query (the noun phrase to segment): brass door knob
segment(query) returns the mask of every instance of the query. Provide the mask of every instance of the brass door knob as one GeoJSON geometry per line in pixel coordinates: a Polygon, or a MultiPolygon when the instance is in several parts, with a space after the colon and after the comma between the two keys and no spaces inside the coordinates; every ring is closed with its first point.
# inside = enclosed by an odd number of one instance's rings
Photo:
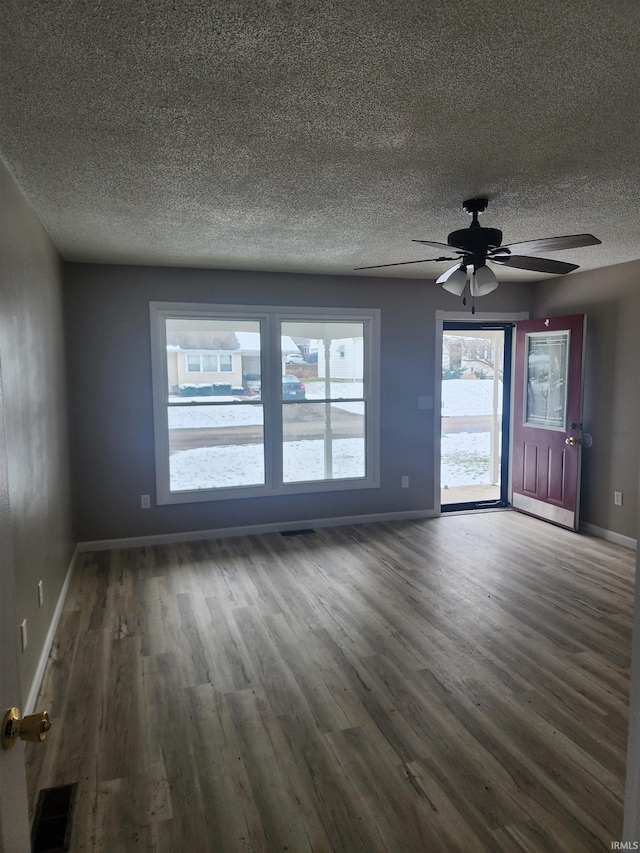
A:
{"type": "Polygon", "coordinates": [[[583,442],[579,439],[575,438],[573,435],[565,439],[565,444],[570,446],[574,446],[583,442]]]}
{"type": "Polygon", "coordinates": [[[47,711],[40,712],[28,715],[21,719],[19,709],[14,707],[8,710],[5,714],[2,727],[1,738],[2,749],[10,749],[18,739],[29,742],[40,742],[44,740],[52,724],[47,711]]]}

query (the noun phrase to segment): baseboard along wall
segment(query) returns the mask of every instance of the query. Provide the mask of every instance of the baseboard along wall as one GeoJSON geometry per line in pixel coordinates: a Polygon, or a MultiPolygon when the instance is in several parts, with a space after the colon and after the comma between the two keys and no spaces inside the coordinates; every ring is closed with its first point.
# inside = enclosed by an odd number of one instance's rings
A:
{"type": "Polygon", "coordinates": [[[637,539],[613,532],[592,524],[586,523],[580,523],[580,531],[619,545],[632,550],[637,550],[637,539]]]}
{"type": "Polygon", "coordinates": [[[79,550],[77,545],[73,554],[53,613],[29,692],[25,701],[25,713],[29,714],[34,712],[50,653],[61,614],[63,608],[79,550]]]}

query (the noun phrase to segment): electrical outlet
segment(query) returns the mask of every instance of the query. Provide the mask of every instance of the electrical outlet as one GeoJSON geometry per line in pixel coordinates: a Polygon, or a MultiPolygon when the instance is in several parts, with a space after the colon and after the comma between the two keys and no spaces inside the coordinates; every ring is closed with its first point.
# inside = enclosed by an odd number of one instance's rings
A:
{"type": "Polygon", "coordinates": [[[402,488],[408,488],[409,486],[409,478],[407,475],[403,475],[401,479],[401,484],[402,488]]]}
{"type": "Polygon", "coordinates": [[[27,646],[27,621],[25,617],[22,622],[20,626],[21,635],[22,651],[25,651],[27,646]]]}
{"type": "Polygon", "coordinates": [[[38,591],[38,603],[39,607],[42,607],[44,602],[43,587],[43,582],[44,581],[40,580],[37,585],[38,591]]]}
{"type": "Polygon", "coordinates": [[[150,495],[141,495],[141,509],[149,509],[150,507],[150,495]]]}
{"type": "Polygon", "coordinates": [[[620,491],[614,491],[614,505],[618,506],[622,506],[623,504],[623,493],[620,491]]]}

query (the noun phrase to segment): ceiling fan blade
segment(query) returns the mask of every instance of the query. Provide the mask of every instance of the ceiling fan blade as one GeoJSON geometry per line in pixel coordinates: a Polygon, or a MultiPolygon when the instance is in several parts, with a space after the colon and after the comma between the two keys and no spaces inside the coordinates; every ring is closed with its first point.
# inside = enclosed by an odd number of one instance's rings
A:
{"type": "Polygon", "coordinates": [[[560,275],[568,273],[578,268],[579,265],[543,258],[539,258],[519,255],[510,255],[502,257],[491,257],[487,259],[493,263],[521,269],[560,275]]]}
{"type": "Polygon", "coordinates": [[[438,262],[452,260],[456,259],[449,257],[440,257],[438,258],[432,258],[386,264],[369,266],[354,268],[354,271],[359,270],[374,269],[401,265],[430,262],[438,262]]]}
{"type": "Polygon", "coordinates": [[[506,249],[512,252],[548,252],[600,244],[602,242],[591,234],[581,234],[577,235],[571,235],[538,239],[509,244],[494,251],[500,252],[506,249]]]}
{"type": "Polygon", "coordinates": [[[447,270],[442,274],[439,277],[436,281],[437,284],[442,284],[448,280],[450,276],[452,276],[455,272],[461,268],[460,263],[456,263],[456,264],[447,270]]]}
{"type": "Polygon", "coordinates": [[[417,240],[415,239],[411,241],[414,242],[419,243],[430,246],[458,254],[465,254],[464,250],[455,247],[451,245],[433,241],[423,240],[417,240]]]}

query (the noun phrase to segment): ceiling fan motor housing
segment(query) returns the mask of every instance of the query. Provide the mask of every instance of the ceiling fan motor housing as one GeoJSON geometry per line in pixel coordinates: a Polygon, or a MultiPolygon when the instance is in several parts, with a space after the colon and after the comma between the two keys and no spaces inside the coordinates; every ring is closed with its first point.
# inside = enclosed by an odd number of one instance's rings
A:
{"type": "Polygon", "coordinates": [[[458,230],[449,234],[447,240],[448,244],[462,250],[466,253],[478,256],[485,256],[489,249],[497,248],[501,245],[503,234],[499,229],[478,226],[474,227],[472,226],[467,228],[458,230]]]}

